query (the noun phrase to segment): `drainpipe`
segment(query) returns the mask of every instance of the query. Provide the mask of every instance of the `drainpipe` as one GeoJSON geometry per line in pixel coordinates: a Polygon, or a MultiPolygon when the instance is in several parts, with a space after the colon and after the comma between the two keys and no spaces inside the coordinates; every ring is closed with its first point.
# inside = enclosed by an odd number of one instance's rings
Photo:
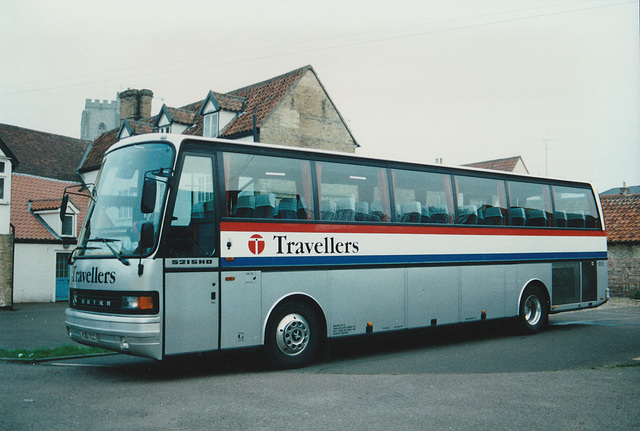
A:
{"type": "Polygon", "coordinates": [[[256,111],[254,108],[252,120],[253,120],[253,141],[255,142],[259,142],[258,130],[257,125],[257,118],[256,111]]]}
{"type": "Polygon", "coordinates": [[[9,309],[13,311],[14,309],[14,291],[15,269],[15,226],[10,223],[10,227],[12,236],[12,261],[11,265],[12,269],[11,282],[11,304],[9,309]]]}

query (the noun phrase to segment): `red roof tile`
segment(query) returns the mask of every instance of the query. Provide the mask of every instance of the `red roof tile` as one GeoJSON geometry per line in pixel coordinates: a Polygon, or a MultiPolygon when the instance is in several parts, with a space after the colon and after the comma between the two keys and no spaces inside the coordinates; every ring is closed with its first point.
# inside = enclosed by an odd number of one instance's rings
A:
{"type": "Polygon", "coordinates": [[[193,123],[196,112],[178,108],[174,108],[166,107],[167,111],[171,116],[174,122],[182,124],[190,125],[193,123]]]}
{"type": "Polygon", "coordinates": [[[137,135],[141,134],[152,133],[155,131],[153,124],[153,118],[150,118],[146,120],[133,121],[129,121],[129,124],[133,130],[133,134],[137,135]]]}
{"type": "Polygon", "coordinates": [[[196,118],[196,122],[190,127],[181,134],[192,136],[203,136],[203,116],[199,116],[197,117],[196,118]]]}
{"type": "MultiPolygon", "coordinates": [[[[11,184],[11,223],[15,228],[15,237],[17,242],[57,242],[61,241],[47,227],[42,220],[34,214],[35,211],[52,210],[58,210],[65,187],[80,183],[63,181],[24,174],[13,174],[11,184]]],[[[82,224],[89,199],[78,196],[72,196],[71,200],[75,206],[79,208],[80,212],[77,222],[78,232],[82,224]]]]}
{"type": "MultiPolygon", "coordinates": [[[[244,98],[216,92],[211,91],[211,92],[222,109],[235,112],[241,112],[246,102],[244,98]]],[[[202,105],[206,99],[201,100],[182,107],[180,109],[191,111],[196,113],[201,109],[202,105]]]]}
{"type": "Polygon", "coordinates": [[[5,124],[0,124],[0,138],[13,153],[19,162],[19,166],[13,172],[35,175],[67,181],[80,181],[77,171],[86,150],[90,146],[90,141],[80,140],[64,136],[32,130],[5,124]]]}
{"type": "Polygon", "coordinates": [[[609,242],[640,242],[640,195],[637,194],[633,195],[617,195],[601,196],[601,202],[604,215],[607,232],[607,237],[609,242]]]}
{"type": "Polygon", "coordinates": [[[31,211],[35,211],[56,210],[60,208],[61,203],[61,199],[43,199],[39,200],[31,200],[31,211]]]}
{"type": "Polygon", "coordinates": [[[283,97],[307,70],[311,70],[311,66],[306,66],[268,80],[232,91],[226,94],[241,97],[246,99],[245,114],[240,116],[230,124],[228,128],[221,134],[221,137],[228,137],[249,132],[253,130],[253,115],[256,114],[256,123],[259,128],[268,116],[275,108],[283,97]]]}

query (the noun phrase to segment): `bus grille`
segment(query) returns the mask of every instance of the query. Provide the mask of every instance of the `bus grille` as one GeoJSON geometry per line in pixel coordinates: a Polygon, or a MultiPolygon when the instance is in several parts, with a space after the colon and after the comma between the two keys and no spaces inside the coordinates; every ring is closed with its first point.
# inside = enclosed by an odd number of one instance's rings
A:
{"type": "Polygon", "coordinates": [[[88,290],[70,289],[70,307],[74,309],[99,312],[108,313],[116,313],[120,311],[122,304],[122,298],[120,293],[109,291],[88,290]]]}

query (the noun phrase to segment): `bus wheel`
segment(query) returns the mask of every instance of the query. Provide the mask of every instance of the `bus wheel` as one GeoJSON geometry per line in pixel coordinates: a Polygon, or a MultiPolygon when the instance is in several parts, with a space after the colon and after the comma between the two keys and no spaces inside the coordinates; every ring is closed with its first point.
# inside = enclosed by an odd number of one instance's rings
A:
{"type": "Polygon", "coordinates": [[[315,355],[318,349],[320,338],[318,320],[314,311],[304,303],[292,302],[277,308],[270,318],[266,329],[265,348],[266,354],[270,362],[277,368],[299,368],[309,363],[315,355]]]}
{"type": "Polygon", "coordinates": [[[520,327],[525,334],[532,334],[540,332],[546,324],[548,320],[548,309],[547,302],[540,288],[536,286],[531,286],[525,289],[520,305],[519,318],[520,327]]]}

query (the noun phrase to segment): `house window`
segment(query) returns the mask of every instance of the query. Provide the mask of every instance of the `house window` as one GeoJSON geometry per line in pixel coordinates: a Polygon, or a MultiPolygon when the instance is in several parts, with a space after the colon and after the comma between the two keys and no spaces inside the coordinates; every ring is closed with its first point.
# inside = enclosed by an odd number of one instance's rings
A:
{"type": "Polygon", "coordinates": [[[4,191],[5,187],[6,169],[6,165],[5,161],[0,161],[0,202],[6,201],[5,200],[5,193],[4,191]]]}
{"type": "Polygon", "coordinates": [[[159,133],[171,133],[171,125],[166,125],[168,126],[159,127],[158,130],[159,133]]]}
{"type": "Polygon", "coordinates": [[[56,278],[61,278],[68,279],[69,275],[69,264],[68,262],[70,253],[56,253],[56,278]]]}
{"type": "Polygon", "coordinates": [[[75,236],[74,233],[73,229],[74,223],[74,216],[72,215],[65,215],[62,225],[61,235],[64,236],[75,236]]]}
{"type": "Polygon", "coordinates": [[[203,122],[203,137],[218,137],[218,112],[215,112],[204,115],[203,122]]]}

